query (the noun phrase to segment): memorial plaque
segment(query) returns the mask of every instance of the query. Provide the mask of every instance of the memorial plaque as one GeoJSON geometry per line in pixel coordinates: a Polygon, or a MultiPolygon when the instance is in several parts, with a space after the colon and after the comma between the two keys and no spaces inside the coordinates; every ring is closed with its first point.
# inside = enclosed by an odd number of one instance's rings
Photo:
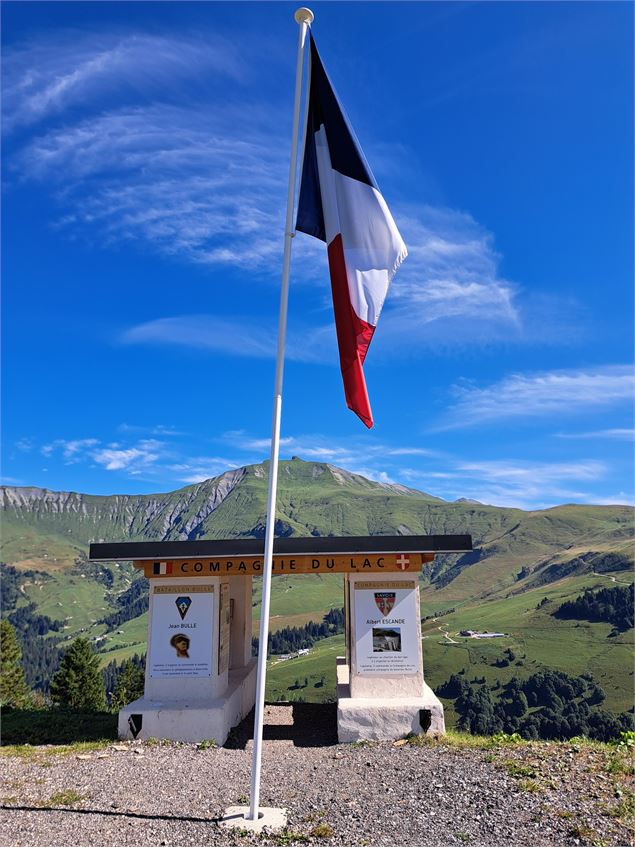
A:
{"type": "Polygon", "coordinates": [[[231,606],[230,603],[230,588],[229,583],[220,584],[219,601],[219,643],[218,666],[218,673],[222,674],[228,669],[229,665],[230,635],[231,606]]]}
{"type": "Polygon", "coordinates": [[[163,584],[152,586],[152,598],[153,602],[149,657],[151,678],[210,677],[212,672],[212,633],[214,585],[171,585],[163,584]]]}
{"type": "Polygon", "coordinates": [[[355,646],[356,672],[360,675],[417,675],[420,671],[420,646],[418,642],[418,619],[419,611],[416,601],[416,583],[412,581],[400,581],[359,582],[355,583],[355,646]]]}

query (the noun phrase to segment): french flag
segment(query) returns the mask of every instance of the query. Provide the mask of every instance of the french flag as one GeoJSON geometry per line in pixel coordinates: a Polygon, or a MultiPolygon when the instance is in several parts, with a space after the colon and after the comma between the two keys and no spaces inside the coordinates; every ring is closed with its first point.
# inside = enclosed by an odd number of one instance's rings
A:
{"type": "Polygon", "coordinates": [[[173,568],[173,561],[169,561],[165,562],[153,562],[153,575],[171,575],[173,568]]]}
{"type": "Polygon", "coordinates": [[[407,254],[407,250],[324,68],[311,35],[310,46],[310,81],[306,137],[296,229],[326,242],[341,368],[347,405],[370,429],[373,420],[362,366],[392,279],[407,254]]]}

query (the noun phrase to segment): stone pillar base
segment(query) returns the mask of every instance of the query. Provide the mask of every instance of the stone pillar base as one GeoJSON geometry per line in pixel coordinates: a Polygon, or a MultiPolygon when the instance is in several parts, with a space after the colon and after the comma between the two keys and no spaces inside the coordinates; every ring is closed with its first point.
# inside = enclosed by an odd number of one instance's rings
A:
{"type": "Polygon", "coordinates": [[[255,703],[256,663],[254,659],[245,667],[229,671],[229,684],[224,696],[210,700],[183,701],[169,700],[160,701],[141,698],[127,705],[118,713],[118,738],[126,740],[156,738],[190,743],[213,739],[219,745],[224,744],[232,727],[237,726],[252,709],[255,703]],[[139,715],[141,719],[139,728],[139,715]]]}
{"type": "Polygon", "coordinates": [[[338,702],[337,715],[338,739],[340,743],[348,743],[366,740],[378,741],[395,740],[411,733],[433,735],[445,734],[444,712],[443,706],[430,687],[424,683],[423,696],[404,698],[353,698],[349,697],[348,668],[342,659],[338,658],[338,702]]]}

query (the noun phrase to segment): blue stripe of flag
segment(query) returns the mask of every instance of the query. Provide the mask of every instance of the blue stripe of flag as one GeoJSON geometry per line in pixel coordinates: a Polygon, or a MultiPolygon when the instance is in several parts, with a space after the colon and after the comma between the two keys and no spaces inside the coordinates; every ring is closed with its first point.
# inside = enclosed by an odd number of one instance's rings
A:
{"type": "Polygon", "coordinates": [[[315,134],[321,126],[325,127],[332,167],[341,174],[378,189],[377,184],[346,115],[343,110],[319,56],[312,34],[310,38],[311,56],[311,75],[305,147],[296,225],[296,229],[326,242],[326,238],[315,146],[315,134]]]}

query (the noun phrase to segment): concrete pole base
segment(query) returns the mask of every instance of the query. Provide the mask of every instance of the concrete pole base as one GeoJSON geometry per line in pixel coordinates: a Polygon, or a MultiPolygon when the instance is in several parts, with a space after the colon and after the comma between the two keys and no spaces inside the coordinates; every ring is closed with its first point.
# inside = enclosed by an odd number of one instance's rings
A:
{"type": "Polygon", "coordinates": [[[227,808],[219,823],[220,827],[239,829],[260,833],[265,829],[271,832],[280,830],[287,826],[287,811],[282,808],[260,807],[258,820],[252,820],[248,818],[250,806],[233,806],[227,808]]]}

